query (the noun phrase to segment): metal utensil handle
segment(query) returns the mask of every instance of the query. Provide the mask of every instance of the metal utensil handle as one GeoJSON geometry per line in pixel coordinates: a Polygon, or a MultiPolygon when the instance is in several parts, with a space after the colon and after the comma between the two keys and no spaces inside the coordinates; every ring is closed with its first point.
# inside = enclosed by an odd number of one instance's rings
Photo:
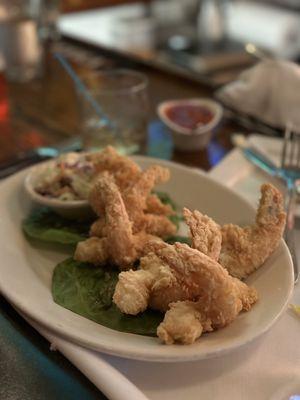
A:
{"type": "Polygon", "coordinates": [[[298,281],[299,277],[299,268],[296,251],[295,239],[294,234],[295,236],[295,230],[294,226],[295,218],[295,209],[297,194],[296,186],[296,182],[288,182],[288,192],[286,196],[286,204],[287,220],[284,234],[284,238],[291,254],[292,259],[293,263],[294,273],[294,279],[295,285],[298,281]]]}
{"type": "Polygon", "coordinates": [[[295,246],[294,231],[289,231],[286,236],[285,239],[285,240],[290,252],[293,264],[294,274],[294,281],[295,285],[298,281],[299,277],[299,267],[296,252],[295,246]]]}

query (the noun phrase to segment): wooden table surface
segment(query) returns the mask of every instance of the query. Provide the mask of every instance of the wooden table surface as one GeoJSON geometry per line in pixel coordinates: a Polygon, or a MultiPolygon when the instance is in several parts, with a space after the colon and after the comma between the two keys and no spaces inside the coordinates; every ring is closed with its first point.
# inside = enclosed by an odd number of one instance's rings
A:
{"type": "MultiPolygon", "coordinates": [[[[47,58],[42,78],[26,83],[20,83],[6,82],[4,75],[0,76],[0,162],[4,162],[18,153],[25,151],[38,146],[55,144],[71,136],[80,135],[80,115],[78,107],[78,99],[72,81],[50,53],[47,58]]],[[[154,121],[158,119],[156,112],[157,105],[164,100],[177,98],[212,97],[211,89],[197,83],[121,59],[113,59],[101,55],[98,50],[96,55],[100,61],[100,68],[108,69],[114,67],[123,67],[137,69],[146,74],[149,80],[150,111],[149,120],[154,121]]],[[[241,128],[224,118],[216,134],[215,138],[206,149],[190,153],[174,151],[170,158],[176,161],[188,165],[208,170],[220,160],[232,147],[230,139],[231,133],[241,128]]],[[[92,67],[84,59],[72,61],[72,52],[68,52],[68,57],[77,71],[81,75],[88,74],[92,67]]]]}

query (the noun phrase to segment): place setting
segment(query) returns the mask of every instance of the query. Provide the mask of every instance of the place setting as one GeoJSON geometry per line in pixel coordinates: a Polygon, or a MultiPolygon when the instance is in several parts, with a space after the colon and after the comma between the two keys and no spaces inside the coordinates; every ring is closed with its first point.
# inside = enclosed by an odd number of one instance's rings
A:
{"type": "MultiPolygon", "coordinates": [[[[60,221],[49,222],[50,216],[36,215],[28,216],[28,205],[18,199],[24,198],[17,193],[24,190],[22,183],[28,172],[25,170],[2,183],[3,192],[2,205],[10,204],[9,211],[3,220],[2,230],[14,238],[14,248],[8,248],[2,245],[2,256],[6,258],[2,266],[1,293],[42,332],[46,331],[46,336],[50,337],[52,345],[64,353],[64,342],[68,340],[89,349],[127,358],[146,361],[173,362],[191,361],[219,357],[251,342],[267,331],[279,317],[287,306],[293,286],[292,263],[286,247],[282,242],[274,255],[256,272],[247,279],[254,291],[250,296],[255,302],[259,292],[259,300],[249,312],[243,313],[231,324],[215,332],[206,334],[193,344],[179,345],[164,345],[156,338],[128,333],[121,333],[117,323],[115,330],[108,329],[111,325],[104,322],[99,325],[94,322],[103,307],[94,304],[78,303],[78,311],[75,305],[87,290],[85,303],[101,275],[95,268],[84,264],[80,266],[69,264],[71,268],[80,268],[73,277],[63,281],[71,274],[66,257],[72,257],[73,253],[54,245],[72,244],[71,238],[73,233],[73,245],[78,239],[79,231],[76,239],[76,225],[70,220],[70,229],[65,219],[60,227],[60,221]],[[82,273],[84,268],[89,268],[87,280],[96,279],[90,289],[76,289],[77,285],[84,282],[84,276],[76,275],[82,273]],[[53,246],[41,246],[28,240],[28,236],[34,237],[35,241],[53,242],[53,246]],[[47,232],[43,231],[43,218],[48,221],[47,232]],[[22,221],[27,240],[21,230],[22,221]],[[76,286],[67,288],[68,283],[76,286]],[[66,292],[59,294],[63,287],[66,292]],[[68,299],[68,294],[75,297],[68,299]],[[15,281],[16,274],[20,279],[15,281]]],[[[174,187],[172,180],[159,189],[167,193],[178,204],[184,204],[191,209],[198,209],[214,217],[218,223],[224,224],[230,222],[244,224],[254,220],[255,213],[252,207],[239,196],[201,173],[167,162],[159,162],[160,168],[167,168],[176,179],[174,187]],[[228,205],[225,212],[219,205],[223,203],[228,205]]],[[[81,248],[84,242],[77,244],[77,260],[89,262],[88,249],[81,248]]],[[[138,165],[149,170],[153,164],[153,160],[137,157],[138,165]]],[[[186,244],[176,244],[181,248],[197,257],[197,250],[193,250],[186,244]]],[[[127,323],[125,332],[131,332],[130,317],[127,323]]],[[[227,274],[223,279],[228,279],[234,285],[233,279],[227,274]]],[[[88,350],[82,360],[89,359],[90,354],[88,350]]],[[[166,248],[171,250],[174,245],[165,243],[166,248]]],[[[111,279],[108,272],[102,272],[107,279],[111,279]]],[[[96,290],[96,303],[100,301],[99,294],[96,290]]],[[[229,322],[242,306],[237,307],[229,322]]],[[[113,318],[112,310],[108,308],[107,313],[113,318]]],[[[75,363],[80,369],[81,359],[75,363]]],[[[90,254],[91,260],[98,255],[90,254]]],[[[247,287],[244,283],[238,281],[240,285],[247,287]]],[[[127,272],[121,272],[125,278],[127,272]]],[[[97,238],[91,237],[87,242],[97,238]]],[[[38,189],[44,193],[46,189],[38,189]]],[[[150,321],[156,316],[150,316],[150,321]]],[[[118,298],[115,291],[114,298],[118,298]]],[[[97,365],[97,356],[94,361],[97,365]]],[[[180,341],[185,341],[184,336],[180,341]]],[[[154,321],[153,326],[158,323],[154,321]]]]}

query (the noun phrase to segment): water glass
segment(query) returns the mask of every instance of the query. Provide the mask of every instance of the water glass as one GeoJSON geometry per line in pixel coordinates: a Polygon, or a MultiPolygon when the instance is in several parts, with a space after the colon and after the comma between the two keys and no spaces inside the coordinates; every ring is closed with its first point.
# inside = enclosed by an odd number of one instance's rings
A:
{"type": "Polygon", "coordinates": [[[123,69],[118,69],[105,72],[91,72],[83,80],[90,93],[97,102],[102,111],[108,119],[110,123],[105,123],[95,112],[91,106],[79,92],[80,107],[82,114],[82,135],[84,148],[88,150],[98,150],[110,145],[114,146],[120,153],[125,154],[143,153],[146,147],[147,135],[148,111],[148,82],[147,77],[143,74],[135,71],[123,69]]]}

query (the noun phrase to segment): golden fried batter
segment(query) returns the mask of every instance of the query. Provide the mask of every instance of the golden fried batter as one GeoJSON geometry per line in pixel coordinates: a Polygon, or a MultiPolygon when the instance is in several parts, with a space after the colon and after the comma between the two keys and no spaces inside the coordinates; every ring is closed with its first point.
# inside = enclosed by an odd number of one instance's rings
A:
{"type": "Polygon", "coordinates": [[[171,236],[176,234],[177,230],[177,228],[165,215],[145,214],[144,213],[143,222],[143,227],[144,231],[152,235],[160,237],[165,239],[171,236]]]}
{"type": "Polygon", "coordinates": [[[89,262],[99,265],[109,261],[117,265],[122,269],[128,269],[135,261],[141,257],[144,247],[148,241],[155,238],[144,231],[139,232],[134,235],[132,231],[132,224],[129,218],[119,189],[115,183],[113,178],[109,173],[105,172],[99,178],[92,190],[91,195],[93,198],[97,198],[97,202],[104,205],[104,217],[100,218],[92,225],[91,232],[101,237],[92,237],[78,244],[75,254],[75,259],[79,261],[89,262]]]}
{"type": "Polygon", "coordinates": [[[109,256],[109,249],[106,238],[101,238],[93,237],[78,243],[75,252],[74,256],[75,260],[82,262],[88,262],[93,264],[98,265],[104,264],[108,260],[109,256]]]}
{"type": "MultiPolygon", "coordinates": [[[[201,314],[197,309],[192,301],[181,301],[183,302],[170,303],[170,309],[166,313],[163,322],[157,327],[157,334],[163,343],[170,345],[176,342],[184,344],[192,344],[200,337],[203,331],[203,326],[201,322],[203,318],[201,314]]],[[[208,326],[205,332],[213,330],[208,326]]]]}
{"type": "MultiPolygon", "coordinates": [[[[136,271],[129,271],[120,273],[113,300],[122,312],[133,315],[140,313],[148,307],[166,312],[164,320],[157,329],[157,334],[162,341],[167,344],[178,342],[185,344],[193,343],[202,333],[221,328],[232,322],[242,310],[248,311],[257,300],[257,291],[238,279],[246,276],[260,266],[277,247],[284,230],[286,216],[283,210],[283,200],[279,191],[269,183],[261,186],[261,197],[254,225],[244,228],[230,224],[220,227],[213,220],[197,211],[192,212],[185,208],[183,213],[191,233],[193,248],[181,243],[170,245],[160,240],[152,240],[147,235],[144,222],[143,237],[133,240],[141,242],[140,246],[134,245],[139,255],[144,254],[140,261],[140,268],[136,271]]],[[[146,203],[144,197],[142,209],[146,203]]]]}
{"type": "Polygon", "coordinates": [[[177,341],[184,343],[191,343],[203,332],[221,328],[233,321],[242,309],[248,310],[258,297],[256,291],[237,279],[230,276],[226,270],[214,260],[197,250],[190,248],[187,244],[177,243],[170,245],[161,241],[149,241],[146,247],[150,253],[141,259],[140,270],[121,273],[119,282],[116,287],[113,299],[122,312],[126,312],[134,315],[146,309],[147,305],[155,309],[166,311],[172,302],[171,310],[167,312],[166,317],[158,329],[158,336],[166,343],[177,341]],[[182,326],[183,322],[181,318],[182,312],[178,311],[178,307],[191,310],[186,316],[188,333],[182,326]],[[191,333],[188,327],[191,321],[195,321],[196,329],[191,333]],[[124,292],[126,296],[126,306],[123,300],[124,292]],[[185,301],[187,305],[178,305],[185,301]]]}
{"type": "Polygon", "coordinates": [[[100,217],[91,225],[89,234],[90,234],[91,237],[95,236],[100,238],[106,236],[106,222],[105,217],[104,215],[100,217]]]}
{"type": "MultiPolygon", "coordinates": [[[[135,315],[145,310],[155,295],[154,288],[157,290],[166,288],[167,287],[175,287],[176,283],[176,279],[169,266],[161,261],[153,252],[140,259],[140,269],[136,271],[131,270],[119,274],[119,280],[116,286],[113,298],[115,304],[119,307],[121,311],[128,314],[135,315]]],[[[174,300],[174,295],[172,294],[171,298],[160,296],[159,301],[159,307],[152,307],[165,311],[168,307],[169,302],[174,300]]]]}
{"type": "MultiPolygon", "coordinates": [[[[96,183],[92,191],[92,197],[96,192],[100,203],[104,204],[105,214],[105,221],[107,226],[105,239],[107,256],[112,262],[118,265],[122,268],[128,268],[137,258],[137,253],[135,249],[131,225],[119,190],[112,176],[107,173],[103,173],[96,183]]],[[[75,254],[75,259],[82,261],[82,254],[90,254],[91,260],[85,259],[84,261],[94,262],[94,256],[91,251],[87,251],[87,247],[89,250],[90,241],[95,238],[91,238],[86,241],[79,243],[75,254]]],[[[99,244],[102,239],[99,239],[98,242],[99,244]]],[[[96,240],[92,243],[96,243],[96,240]]]]}
{"type": "Polygon", "coordinates": [[[87,160],[90,160],[95,166],[95,168],[98,173],[102,173],[105,171],[109,172],[114,178],[117,185],[122,192],[130,183],[137,178],[141,171],[140,167],[132,160],[125,156],[120,155],[112,146],[108,146],[101,152],[91,153],[87,155],[87,160]]]}
{"type": "MultiPolygon", "coordinates": [[[[159,166],[155,165],[150,167],[146,170],[135,175],[135,180],[132,180],[126,189],[122,192],[120,188],[120,193],[128,215],[129,219],[132,223],[132,232],[135,234],[144,231],[150,234],[161,237],[166,238],[175,234],[177,230],[176,226],[171,222],[167,216],[174,213],[170,206],[166,206],[161,203],[157,196],[150,193],[154,185],[164,182],[169,179],[169,170],[159,166]],[[156,213],[150,213],[151,210],[156,213]]],[[[94,186],[90,193],[89,200],[92,207],[99,217],[92,226],[90,232],[90,236],[104,237],[107,233],[107,222],[103,216],[104,214],[105,203],[97,186],[94,186]]]]}
{"type": "MultiPolygon", "coordinates": [[[[151,227],[154,225],[154,229],[156,229],[155,224],[149,224],[145,221],[150,218],[144,214],[147,208],[147,200],[153,187],[157,184],[163,183],[169,179],[170,174],[168,169],[161,167],[157,165],[153,165],[141,173],[138,179],[131,184],[122,194],[123,199],[130,219],[133,223],[133,233],[144,230],[147,225],[147,232],[152,234],[151,227]]],[[[161,215],[162,218],[170,223],[165,223],[166,231],[163,231],[163,236],[171,236],[174,232],[174,226],[169,221],[165,215],[161,215]]],[[[152,207],[153,205],[153,198],[152,200],[152,207]]]]}
{"type": "Polygon", "coordinates": [[[183,208],[183,214],[185,221],[190,229],[192,240],[192,247],[196,249],[217,261],[219,257],[221,249],[222,237],[221,230],[220,226],[215,223],[212,219],[196,210],[192,212],[186,208],[183,208]]]}
{"type": "Polygon", "coordinates": [[[164,215],[166,216],[173,215],[176,213],[175,212],[169,204],[163,204],[156,194],[151,194],[147,197],[146,202],[146,212],[152,214],[164,215]]]}
{"type": "Polygon", "coordinates": [[[277,247],[282,236],[285,226],[286,216],[283,206],[283,199],[281,194],[275,187],[270,184],[264,184],[261,188],[261,197],[256,217],[256,221],[254,225],[243,228],[232,224],[222,226],[222,247],[219,261],[228,271],[233,276],[240,278],[245,278],[264,263],[267,258],[271,255],[277,247]]]}

